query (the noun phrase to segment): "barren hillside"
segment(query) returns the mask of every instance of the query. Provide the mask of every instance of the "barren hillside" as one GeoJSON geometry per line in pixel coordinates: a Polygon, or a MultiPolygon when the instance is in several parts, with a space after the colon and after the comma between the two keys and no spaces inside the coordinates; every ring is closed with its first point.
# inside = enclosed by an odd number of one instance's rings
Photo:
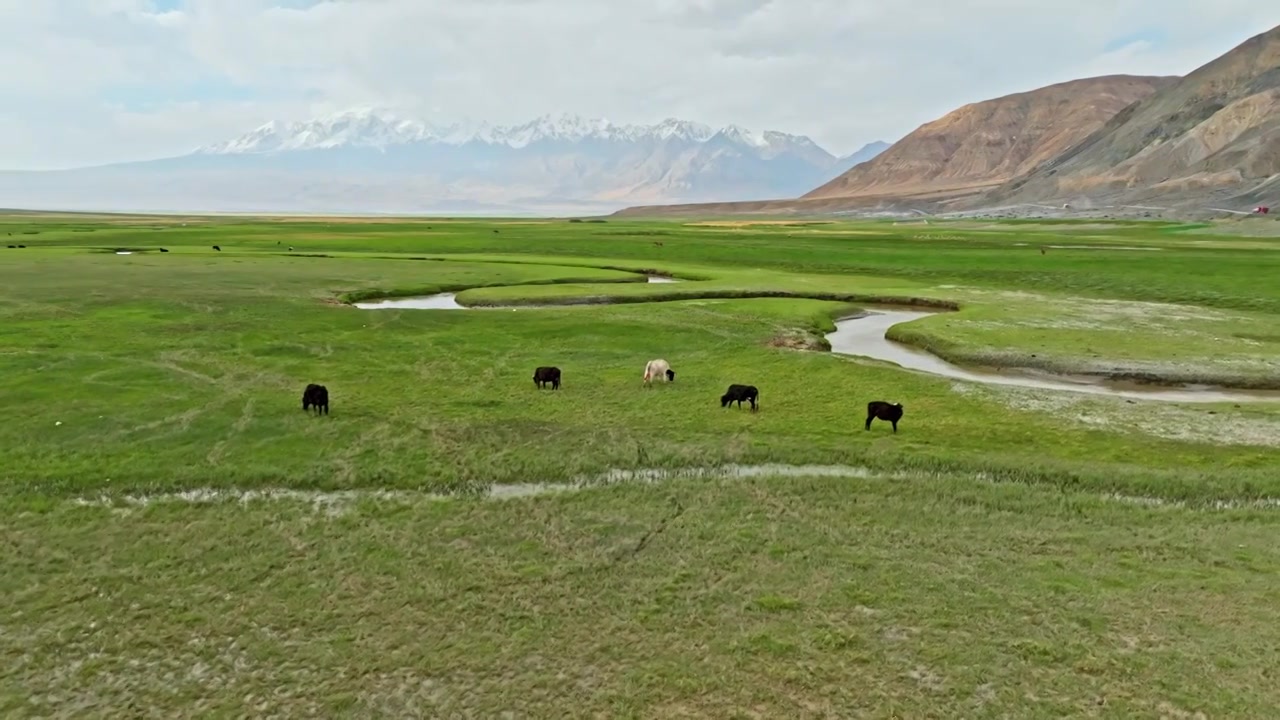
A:
{"type": "Polygon", "coordinates": [[[1116,75],[1071,81],[964,106],[936,120],[921,126],[873,160],[856,167],[824,185],[804,195],[804,199],[875,196],[880,197],[911,197],[923,195],[976,193],[1014,178],[1076,145],[1130,105],[1175,82],[1177,78],[1116,75]]]}
{"type": "Polygon", "coordinates": [[[1087,199],[1104,201],[1158,199],[1176,202],[1193,196],[1212,197],[1234,196],[1247,203],[1261,198],[1280,172],[1280,26],[1246,41],[1229,52],[1152,95],[1120,115],[1069,152],[994,191],[984,202],[1009,202],[1087,199]]]}

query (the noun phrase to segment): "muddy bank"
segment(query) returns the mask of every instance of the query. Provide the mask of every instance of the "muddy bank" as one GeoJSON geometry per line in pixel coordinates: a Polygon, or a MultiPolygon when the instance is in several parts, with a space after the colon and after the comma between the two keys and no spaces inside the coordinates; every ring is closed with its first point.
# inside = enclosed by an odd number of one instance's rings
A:
{"type": "MultiPolygon", "coordinates": [[[[834,293],[755,290],[700,290],[687,292],[652,294],[637,296],[594,295],[554,298],[512,298],[500,300],[479,300],[462,306],[454,300],[457,292],[350,302],[354,306],[363,309],[479,309],[550,308],[574,306],[654,303],[712,299],[755,299],[759,298],[810,299],[861,305],[885,305],[933,308],[940,310],[958,310],[958,303],[939,299],[834,293]],[[415,301],[420,304],[405,304],[405,301],[415,301]]],[[[681,281],[657,279],[650,282],[660,283],[681,281]]]]}
{"type": "Polygon", "coordinates": [[[1200,403],[1213,402],[1251,402],[1280,401],[1280,391],[1232,389],[1218,386],[1169,383],[1164,387],[1105,376],[1058,374],[1024,368],[989,368],[961,367],[929,352],[889,339],[886,335],[893,326],[936,314],[928,311],[897,309],[879,309],[835,320],[836,330],[825,335],[833,353],[886,361],[904,368],[942,377],[986,384],[1008,385],[1039,389],[1086,393],[1139,400],[1200,403]]]}
{"type": "Polygon", "coordinates": [[[769,298],[792,299],[809,299],[863,305],[889,305],[930,308],[941,310],[959,310],[959,305],[952,301],[928,298],[870,295],[851,293],[838,293],[773,290],[694,289],[687,291],[630,296],[608,295],[595,295],[554,298],[514,298],[497,301],[477,301],[469,307],[551,307],[585,305],[610,305],[667,302],[712,299],[750,299],[769,298]]]}

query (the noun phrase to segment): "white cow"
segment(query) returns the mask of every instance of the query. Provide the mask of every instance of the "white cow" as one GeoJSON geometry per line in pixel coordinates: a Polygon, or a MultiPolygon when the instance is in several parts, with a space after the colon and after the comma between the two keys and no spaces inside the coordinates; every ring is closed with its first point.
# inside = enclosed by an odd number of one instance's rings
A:
{"type": "Polygon", "coordinates": [[[650,386],[653,379],[664,379],[668,381],[673,381],[675,374],[670,368],[668,362],[663,359],[655,359],[648,362],[645,369],[643,381],[645,386],[650,386]]]}

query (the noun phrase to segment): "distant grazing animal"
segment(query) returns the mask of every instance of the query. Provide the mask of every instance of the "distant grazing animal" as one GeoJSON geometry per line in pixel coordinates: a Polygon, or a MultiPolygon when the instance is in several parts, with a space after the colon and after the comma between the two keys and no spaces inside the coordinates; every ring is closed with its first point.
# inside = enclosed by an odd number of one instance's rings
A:
{"type": "Polygon", "coordinates": [[[658,247],[663,247],[663,242],[661,241],[654,241],[654,245],[658,247]]]}
{"type": "Polygon", "coordinates": [[[163,253],[167,253],[170,251],[169,250],[165,248],[161,248],[160,247],[159,252],[163,253]]]}
{"type": "Polygon", "coordinates": [[[560,386],[561,370],[556,367],[541,366],[535,369],[533,377],[535,384],[539,389],[543,388],[545,384],[550,384],[553,390],[558,390],[560,386]]]}
{"type": "Polygon", "coordinates": [[[494,228],[492,232],[496,234],[499,233],[499,230],[494,228]]]}
{"type": "Polygon", "coordinates": [[[753,412],[757,411],[757,403],[759,392],[757,388],[751,385],[731,384],[724,395],[720,398],[722,408],[726,407],[736,401],[740,409],[743,400],[749,401],[753,412]]]}
{"type": "Polygon", "coordinates": [[[1040,247],[1040,252],[1043,256],[1044,255],[1046,254],[1046,250],[1044,247],[1040,247]]]}
{"type": "Polygon", "coordinates": [[[23,244],[19,244],[17,247],[21,249],[25,249],[27,247],[23,244]]]}
{"type": "Polygon", "coordinates": [[[220,246],[216,245],[215,245],[211,247],[213,250],[218,251],[220,252],[221,250],[220,246]]]}
{"type": "Polygon", "coordinates": [[[302,403],[304,411],[308,410],[313,406],[317,415],[321,414],[321,410],[325,415],[329,414],[329,398],[327,389],[325,386],[312,383],[307,385],[302,396],[302,403]]]}
{"type": "Polygon", "coordinates": [[[878,419],[891,422],[895,434],[896,432],[897,424],[903,415],[903,407],[901,403],[893,404],[883,401],[870,401],[867,406],[867,416],[865,424],[865,430],[870,430],[873,419],[878,419]]]}
{"type": "Polygon", "coordinates": [[[648,362],[644,371],[643,382],[645,386],[650,386],[653,380],[665,377],[668,382],[673,382],[675,375],[674,371],[670,369],[668,362],[662,359],[656,359],[648,362]]]}

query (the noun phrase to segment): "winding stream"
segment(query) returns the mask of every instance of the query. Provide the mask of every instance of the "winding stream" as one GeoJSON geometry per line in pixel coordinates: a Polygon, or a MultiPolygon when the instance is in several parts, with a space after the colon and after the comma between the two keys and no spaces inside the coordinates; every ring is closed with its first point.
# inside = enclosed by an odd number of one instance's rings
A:
{"type": "MultiPolygon", "coordinates": [[[[933,315],[940,311],[929,311],[880,308],[862,315],[839,319],[835,323],[837,329],[825,336],[835,354],[873,359],[893,363],[905,369],[953,379],[995,385],[1005,385],[1050,390],[1076,392],[1131,399],[1194,403],[1245,402],[1280,401],[1280,391],[1256,390],[1237,390],[1200,385],[1186,385],[1179,387],[1162,387],[1095,377],[1055,374],[1019,368],[999,369],[977,369],[957,366],[928,352],[886,339],[885,333],[891,326],[933,315]]],[[[406,309],[451,310],[471,309],[456,303],[456,293],[440,293],[428,296],[395,298],[353,303],[359,309],[406,309]]],[[[673,278],[649,275],[648,283],[681,282],[673,278]]]]}
{"type": "MultiPolygon", "coordinates": [[[[456,293],[440,293],[435,295],[396,298],[389,298],[364,302],[352,303],[356,308],[369,310],[386,309],[426,309],[447,310],[478,309],[482,308],[468,308],[456,302],[456,293]]],[[[669,283],[682,282],[677,279],[663,276],[649,275],[647,279],[648,283],[669,283]]]]}
{"type": "Polygon", "coordinates": [[[936,314],[930,311],[878,309],[863,315],[836,320],[836,330],[826,335],[833,353],[870,358],[894,363],[905,369],[914,370],[942,377],[987,384],[1008,385],[1051,390],[1078,392],[1134,399],[1182,402],[1241,402],[1280,401],[1280,391],[1249,391],[1193,385],[1171,388],[1085,376],[1053,374],[1018,368],[998,370],[975,369],[957,366],[926,351],[887,339],[884,334],[892,326],[936,314]]]}

